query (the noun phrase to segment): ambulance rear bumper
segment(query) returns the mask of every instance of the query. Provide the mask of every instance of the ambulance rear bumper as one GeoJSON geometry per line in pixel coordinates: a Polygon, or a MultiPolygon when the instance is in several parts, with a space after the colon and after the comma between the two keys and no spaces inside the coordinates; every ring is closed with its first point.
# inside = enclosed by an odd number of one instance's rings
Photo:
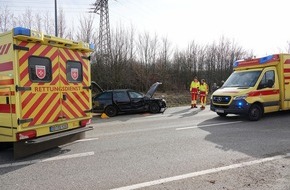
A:
{"type": "Polygon", "coordinates": [[[47,136],[41,137],[34,139],[23,141],[14,142],[13,144],[14,154],[14,158],[16,159],[21,158],[32,155],[32,154],[37,153],[53,148],[69,143],[85,138],[85,132],[93,129],[93,127],[88,126],[90,127],[83,127],[66,131],[59,133],[52,134],[47,136]]]}
{"type": "Polygon", "coordinates": [[[47,141],[49,141],[61,138],[67,136],[76,134],[88,131],[93,129],[93,127],[89,126],[88,127],[84,127],[75,129],[73,129],[66,131],[58,133],[53,134],[46,136],[40,137],[38,138],[25,141],[26,144],[32,144],[41,143],[47,141]]]}

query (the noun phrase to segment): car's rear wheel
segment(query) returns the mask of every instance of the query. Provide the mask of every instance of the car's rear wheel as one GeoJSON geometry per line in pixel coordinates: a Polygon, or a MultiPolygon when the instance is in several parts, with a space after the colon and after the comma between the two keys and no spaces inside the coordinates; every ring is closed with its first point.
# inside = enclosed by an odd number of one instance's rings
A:
{"type": "Polygon", "coordinates": [[[118,112],[117,108],[115,106],[111,105],[107,106],[104,112],[107,116],[112,117],[116,116],[118,112]]]}
{"type": "Polygon", "coordinates": [[[149,106],[149,111],[152,113],[159,113],[161,109],[159,105],[155,102],[152,102],[149,106]]]}

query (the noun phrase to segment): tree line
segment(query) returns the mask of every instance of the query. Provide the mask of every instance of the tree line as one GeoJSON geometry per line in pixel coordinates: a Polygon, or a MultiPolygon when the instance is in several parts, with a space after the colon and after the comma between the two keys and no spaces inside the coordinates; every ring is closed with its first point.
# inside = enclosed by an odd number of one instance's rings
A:
{"type": "MultiPolygon", "coordinates": [[[[180,91],[189,90],[189,86],[194,76],[205,79],[209,87],[214,83],[219,84],[222,80],[226,80],[233,70],[233,61],[252,56],[252,52],[248,51],[233,41],[223,36],[218,40],[206,45],[201,45],[194,41],[189,41],[187,48],[181,50],[174,46],[168,38],[159,36],[148,32],[138,33],[133,26],[127,28],[123,26],[111,27],[111,57],[110,61],[104,61],[103,57],[99,55],[97,50],[93,53],[91,62],[92,68],[92,80],[96,81],[103,89],[125,88],[129,88],[145,92],[154,82],[158,81],[163,83],[160,88],[163,91],[180,91]]],[[[6,7],[0,8],[0,32],[5,32],[17,26],[25,27],[44,32],[45,34],[54,35],[54,19],[48,12],[44,13],[33,13],[29,8],[22,15],[14,15],[13,12],[6,7]]],[[[75,23],[67,24],[64,12],[60,9],[58,15],[58,33],[60,37],[97,44],[98,35],[98,31],[94,26],[95,18],[91,15],[86,15],[80,16],[79,20],[75,23]]]]}

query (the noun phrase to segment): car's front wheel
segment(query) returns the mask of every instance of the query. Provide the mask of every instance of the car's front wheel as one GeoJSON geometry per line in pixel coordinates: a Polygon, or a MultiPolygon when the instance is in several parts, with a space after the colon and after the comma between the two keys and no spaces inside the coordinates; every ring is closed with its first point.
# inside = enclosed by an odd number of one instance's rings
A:
{"type": "Polygon", "coordinates": [[[107,106],[104,112],[107,116],[112,117],[116,116],[118,112],[117,108],[115,106],[111,105],[107,106]]]}
{"type": "Polygon", "coordinates": [[[219,115],[221,117],[226,117],[227,115],[227,113],[217,113],[217,115],[219,115]]]}
{"type": "Polygon", "coordinates": [[[251,106],[249,110],[248,116],[249,120],[253,121],[257,121],[262,117],[263,113],[262,109],[259,105],[255,104],[251,106]]]}
{"type": "Polygon", "coordinates": [[[155,102],[152,102],[149,106],[149,111],[152,113],[159,113],[161,109],[159,105],[155,102]]]}

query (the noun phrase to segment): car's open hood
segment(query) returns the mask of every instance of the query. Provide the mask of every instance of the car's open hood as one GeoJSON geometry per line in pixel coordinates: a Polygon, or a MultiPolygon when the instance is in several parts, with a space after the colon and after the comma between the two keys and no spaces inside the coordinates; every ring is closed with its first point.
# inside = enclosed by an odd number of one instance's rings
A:
{"type": "Polygon", "coordinates": [[[92,89],[99,90],[97,91],[104,92],[104,91],[95,81],[91,81],[91,85],[92,89]]]}
{"type": "Polygon", "coordinates": [[[157,82],[153,84],[148,91],[145,96],[149,98],[153,98],[152,97],[156,91],[158,86],[163,83],[160,82],[157,82]]]}

